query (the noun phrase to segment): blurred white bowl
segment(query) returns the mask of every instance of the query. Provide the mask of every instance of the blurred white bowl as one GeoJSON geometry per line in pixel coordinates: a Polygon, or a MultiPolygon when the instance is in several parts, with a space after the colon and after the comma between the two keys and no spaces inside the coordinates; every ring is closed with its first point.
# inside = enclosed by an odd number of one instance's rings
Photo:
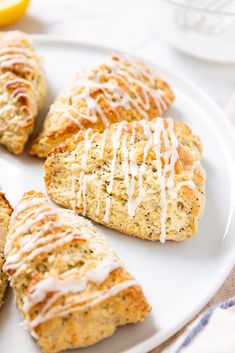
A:
{"type": "Polygon", "coordinates": [[[159,9],[161,11],[159,27],[161,34],[170,44],[186,53],[206,60],[227,63],[235,63],[235,0],[162,0],[159,9]]]}

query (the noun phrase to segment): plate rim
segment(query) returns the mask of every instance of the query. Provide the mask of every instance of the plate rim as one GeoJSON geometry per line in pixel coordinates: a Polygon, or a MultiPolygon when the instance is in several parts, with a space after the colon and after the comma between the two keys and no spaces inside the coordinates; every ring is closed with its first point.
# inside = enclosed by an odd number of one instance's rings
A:
{"type": "MultiPolygon", "coordinates": [[[[235,264],[235,241],[234,243],[234,247],[227,258],[225,263],[223,265],[223,270],[216,280],[208,293],[195,309],[189,312],[185,319],[181,321],[172,329],[159,337],[158,331],[152,336],[135,345],[128,349],[123,351],[123,353],[141,353],[146,352],[155,348],[172,336],[185,325],[204,307],[217,291],[224,282],[230,272],[235,264]]],[[[139,55],[134,52],[134,57],[141,59],[153,67],[158,66],[167,72],[192,90],[200,97],[203,102],[208,104],[210,110],[215,112],[216,120],[213,125],[220,125],[220,133],[225,139],[226,133],[229,137],[226,143],[228,146],[233,144],[235,149],[235,128],[218,105],[212,98],[211,96],[189,78],[166,65],[149,60],[148,57],[139,55]]],[[[73,45],[106,52],[127,52],[116,48],[84,41],[78,40],[76,38],[51,34],[29,34],[29,37],[36,43],[54,43],[68,45],[73,45]]],[[[234,211],[230,218],[235,222],[234,211]]],[[[235,171],[235,157],[233,158],[234,166],[235,171]]],[[[235,180],[234,182],[234,188],[235,186],[235,180]]]]}

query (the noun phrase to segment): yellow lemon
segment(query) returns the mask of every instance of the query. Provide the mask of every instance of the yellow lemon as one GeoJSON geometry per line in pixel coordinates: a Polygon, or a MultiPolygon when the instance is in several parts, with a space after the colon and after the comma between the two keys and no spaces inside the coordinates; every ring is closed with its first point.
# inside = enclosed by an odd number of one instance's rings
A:
{"type": "Polygon", "coordinates": [[[25,12],[25,11],[28,6],[30,0],[0,0],[0,26],[5,26],[11,24],[17,20],[22,17],[25,12]]]}

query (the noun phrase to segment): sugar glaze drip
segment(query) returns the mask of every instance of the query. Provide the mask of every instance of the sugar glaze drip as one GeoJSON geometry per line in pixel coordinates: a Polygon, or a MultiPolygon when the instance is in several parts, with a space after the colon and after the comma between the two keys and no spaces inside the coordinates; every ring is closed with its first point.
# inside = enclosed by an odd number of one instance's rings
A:
{"type": "Polygon", "coordinates": [[[0,81],[2,82],[3,86],[8,93],[10,102],[6,104],[0,108],[0,111],[3,115],[6,110],[12,110],[14,105],[20,102],[23,105],[19,108],[22,114],[27,114],[31,118],[33,110],[35,106],[33,97],[36,98],[35,102],[38,98],[38,93],[35,89],[33,85],[27,80],[23,78],[18,77],[12,78],[10,73],[10,77],[8,72],[5,73],[0,75],[0,81]],[[22,102],[27,102],[23,104],[22,102]]]}
{"type": "Polygon", "coordinates": [[[18,275],[24,270],[27,261],[31,261],[37,256],[42,253],[48,253],[57,247],[70,242],[74,239],[83,240],[83,238],[79,232],[58,219],[58,216],[56,212],[50,205],[46,198],[36,198],[29,201],[24,201],[16,207],[12,215],[10,223],[10,228],[16,223],[16,229],[12,232],[9,233],[8,239],[4,250],[6,258],[6,260],[3,268],[5,272],[11,271],[11,281],[13,282],[18,275]],[[20,248],[12,254],[9,253],[16,240],[19,239],[20,248]],[[43,221],[43,225],[36,231],[34,231],[33,236],[30,232],[31,228],[40,221],[43,221]],[[51,230],[55,230],[62,227],[68,228],[63,232],[56,232],[52,234],[48,234],[51,230]],[[17,217],[23,212],[25,212],[21,219],[17,221],[17,217]]]}
{"type": "Polygon", "coordinates": [[[127,205],[128,214],[130,218],[134,218],[137,209],[145,197],[146,191],[143,185],[143,175],[146,169],[146,160],[150,149],[154,150],[156,158],[157,181],[160,188],[160,195],[161,217],[160,215],[161,228],[160,241],[165,243],[166,233],[165,228],[167,213],[167,191],[170,197],[175,198],[177,192],[174,186],[175,164],[178,159],[178,154],[177,150],[178,146],[178,140],[174,132],[174,124],[173,120],[169,118],[165,120],[159,117],[155,123],[148,123],[144,120],[139,123],[143,128],[146,138],[146,142],[142,164],[139,166],[135,158],[136,122],[132,123],[132,134],[130,140],[130,151],[128,151],[126,144],[127,135],[124,133],[121,141],[121,131],[126,128],[126,123],[119,124],[113,138],[113,159],[111,163],[110,179],[111,179],[110,183],[107,189],[109,195],[106,200],[106,207],[104,219],[105,223],[109,221],[109,217],[111,201],[110,193],[112,192],[113,183],[115,171],[116,155],[117,148],[121,145],[123,160],[122,166],[126,190],[128,198],[127,205]],[[138,190],[136,198],[134,196],[135,190],[138,190]],[[162,157],[164,160],[164,167],[162,167],[162,157]]]}
{"type": "Polygon", "coordinates": [[[36,56],[34,52],[26,47],[21,41],[19,38],[14,41],[10,39],[6,39],[8,40],[2,42],[2,46],[0,49],[0,69],[8,70],[13,71],[17,65],[22,72],[27,73],[31,73],[35,70],[39,70],[35,62],[36,60],[36,56]]]}
{"type": "Polygon", "coordinates": [[[109,124],[109,120],[102,109],[97,98],[93,98],[92,93],[100,90],[102,98],[106,101],[108,105],[112,107],[115,114],[119,114],[118,108],[123,108],[127,110],[135,109],[140,114],[142,118],[149,119],[148,112],[150,108],[150,101],[153,101],[158,110],[161,115],[167,108],[170,101],[163,90],[154,88],[156,84],[156,74],[138,62],[125,56],[115,54],[106,59],[103,65],[101,65],[95,70],[85,73],[68,88],[65,94],[69,99],[70,93],[74,87],[78,88],[81,92],[76,94],[72,104],[65,103],[63,107],[59,107],[56,103],[51,106],[50,113],[54,114],[62,113],[62,117],[69,119],[81,129],[85,128],[80,119],[94,123],[100,118],[105,128],[109,124]],[[76,101],[84,100],[87,108],[87,112],[83,113],[76,108],[76,101]],[[143,78],[149,81],[152,87],[143,82],[143,78]],[[103,77],[109,82],[104,82],[103,77]]]}
{"type": "MultiPolygon", "coordinates": [[[[82,274],[78,268],[74,268],[57,275],[47,272],[46,277],[44,277],[30,287],[29,291],[23,302],[23,309],[26,314],[26,326],[30,328],[36,337],[35,328],[42,323],[47,321],[55,317],[67,315],[75,311],[83,310],[88,307],[92,306],[132,286],[139,285],[136,281],[130,279],[103,290],[97,290],[92,294],[87,293],[80,298],[79,294],[86,291],[89,285],[94,284],[98,286],[102,284],[113,271],[124,266],[115,256],[110,256],[98,261],[91,258],[91,268],[82,274]],[[42,305],[39,313],[31,319],[30,312],[38,304],[42,305]],[[63,304],[57,303],[64,295],[66,299],[63,304]]],[[[7,259],[3,270],[9,273],[11,280],[11,285],[22,270],[27,268],[26,261],[33,261],[38,254],[42,252],[51,252],[56,247],[73,241],[76,237],[86,242],[89,238],[83,238],[77,228],[69,226],[65,219],[60,219],[60,213],[50,206],[47,199],[43,197],[23,201],[17,205],[12,216],[10,227],[15,227],[10,231],[5,252],[7,259]],[[43,219],[44,215],[44,223],[38,230],[34,228],[32,234],[28,232],[38,221],[43,219]],[[47,232],[58,229],[56,235],[47,232]],[[67,229],[60,232],[59,228],[67,226],[67,229]],[[18,241],[17,252],[15,250],[15,241],[18,241]],[[46,217],[52,215],[51,219],[46,217]]]]}
{"type": "Polygon", "coordinates": [[[107,258],[101,262],[94,268],[86,273],[86,275],[81,277],[79,270],[75,268],[66,272],[59,276],[51,276],[42,280],[35,285],[33,285],[30,289],[27,299],[24,304],[23,310],[28,311],[34,306],[39,303],[44,301],[49,293],[55,293],[57,300],[64,295],[71,293],[77,294],[86,290],[89,282],[92,282],[97,284],[101,284],[104,282],[111,272],[123,266],[123,264],[115,258],[107,258]]]}
{"type": "MultiPolygon", "coordinates": [[[[130,138],[127,133],[128,123],[124,121],[118,124],[112,136],[112,150],[113,156],[110,165],[110,172],[109,183],[106,187],[107,196],[105,202],[105,210],[103,216],[103,221],[108,224],[112,206],[112,194],[115,178],[117,151],[120,149],[122,153],[122,168],[127,196],[127,211],[130,218],[134,217],[137,209],[144,199],[148,190],[145,189],[143,179],[146,169],[147,158],[150,150],[155,153],[156,173],[156,180],[160,189],[160,205],[161,209],[160,222],[161,226],[160,241],[165,243],[166,235],[166,223],[168,203],[168,198],[172,199],[176,199],[178,192],[184,185],[193,190],[196,186],[193,180],[185,180],[175,185],[175,168],[178,158],[178,140],[175,134],[174,127],[174,121],[170,118],[165,119],[159,118],[154,122],[148,122],[145,120],[131,123],[132,131],[130,138]],[[137,162],[135,154],[135,146],[137,138],[137,126],[142,128],[146,139],[146,143],[144,147],[142,163],[137,162]]],[[[98,196],[96,211],[93,213],[98,217],[100,210],[100,191],[103,186],[101,179],[98,183],[97,198],[98,196]]],[[[103,158],[107,135],[107,129],[102,135],[99,159],[103,158]]],[[[194,169],[198,167],[199,163],[194,163],[188,177],[192,178],[194,173],[194,169]]],[[[86,179],[85,170],[79,175],[82,180],[86,179]]],[[[83,156],[87,161],[87,147],[85,147],[85,152],[83,156]]],[[[86,215],[86,208],[83,206],[81,214],[86,215]]],[[[75,189],[72,185],[72,194],[75,195],[75,189]]],[[[78,208],[81,208],[81,204],[78,197],[78,208]]],[[[82,193],[82,188],[80,188],[78,193],[82,193]]],[[[82,197],[87,197],[84,193],[82,197]]],[[[84,146],[88,146],[86,142],[84,146]]]]}
{"type": "Polygon", "coordinates": [[[57,305],[53,306],[54,302],[59,299],[60,295],[54,297],[45,308],[45,310],[37,315],[29,324],[25,323],[25,326],[29,326],[29,328],[33,329],[42,323],[47,321],[55,317],[60,317],[68,315],[74,312],[81,311],[93,306],[111,297],[115,296],[122,291],[131,287],[135,286],[139,286],[138,282],[134,280],[126,280],[113,286],[108,289],[86,295],[83,299],[80,299],[78,295],[74,297],[68,298],[65,304],[57,305]]]}
{"type": "Polygon", "coordinates": [[[82,170],[80,174],[78,191],[77,196],[78,201],[79,199],[79,205],[83,204],[82,205],[82,215],[85,216],[86,214],[86,205],[87,207],[86,196],[87,176],[86,172],[88,155],[90,149],[92,144],[92,142],[98,134],[96,131],[94,134],[92,129],[87,129],[85,132],[84,136],[85,146],[85,150],[82,158],[81,167],[82,165],[82,170]]]}
{"type": "Polygon", "coordinates": [[[34,81],[33,74],[36,71],[41,71],[40,65],[37,64],[38,58],[34,51],[27,47],[30,42],[26,37],[12,38],[7,36],[2,41],[0,48],[0,72],[1,70],[0,80],[5,88],[9,93],[10,104],[9,103],[0,108],[0,113],[3,114],[7,111],[11,111],[14,105],[20,102],[23,106],[19,106],[20,114],[27,115],[30,119],[34,114],[39,97],[39,94],[30,80],[34,81]],[[30,79],[24,78],[26,75],[30,75],[30,79]],[[23,43],[25,39],[27,43],[23,43]]]}

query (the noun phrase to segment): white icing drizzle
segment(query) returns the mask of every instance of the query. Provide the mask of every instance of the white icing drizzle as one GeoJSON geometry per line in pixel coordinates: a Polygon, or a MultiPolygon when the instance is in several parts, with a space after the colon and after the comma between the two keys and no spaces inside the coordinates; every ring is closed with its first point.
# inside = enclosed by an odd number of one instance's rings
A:
{"type": "Polygon", "coordinates": [[[92,131],[92,129],[87,129],[85,132],[85,140],[84,138],[85,144],[85,151],[82,158],[82,167],[85,171],[87,164],[87,162],[88,152],[91,146],[92,140],[94,139],[95,135],[96,134],[91,135],[92,131]]]}
{"type": "MultiPolygon", "coordinates": [[[[17,103],[23,98],[28,103],[24,103],[20,108],[19,106],[20,112],[21,114],[25,114],[25,113],[30,116],[32,116],[32,114],[31,110],[33,107],[34,103],[33,96],[37,98],[38,98],[39,95],[30,81],[20,77],[15,76],[17,77],[12,78],[11,73],[9,77],[9,71],[0,75],[0,79],[5,89],[8,91],[9,95],[9,99],[10,103],[7,104],[1,108],[1,113],[5,113],[3,109],[10,110],[12,110],[15,103],[17,103]]],[[[0,70],[1,68],[1,62],[0,64],[0,70]]],[[[0,59],[1,61],[1,56],[0,59]]]]}
{"type": "Polygon", "coordinates": [[[185,180],[187,181],[183,181],[179,183],[176,187],[176,190],[179,190],[182,186],[186,186],[191,189],[193,190],[197,187],[196,186],[193,180],[185,180]]]}
{"type": "Polygon", "coordinates": [[[122,121],[122,122],[118,124],[117,128],[115,131],[113,135],[113,158],[111,164],[110,176],[110,180],[109,184],[107,188],[108,195],[106,199],[106,206],[104,218],[104,221],[107,222],[109,218],[110,209],[111,205],[111,195],[110,195],[112,192],[114,179],[115,169],[116,159],[117,149],[119,148],[120,144],[120,138],[122,134],[123,129],[126,127],[127,123],[126,121],[122,121]]]}
{"type": "MultiPolygon", "coordinates": [[[[15,109],[17,103],[20,102],[18,106],[19,114],[26,115],[31,119],[36,112],[38,100],[40,96],[39,92],[35,89],[34,84],[30,80],[35,80],[33,73],[37,71],[41,71],[41,67],[38,63],[38,58],[34,50],[29,48],[31,43],[28,38],[21,35],[14,34],[9,36],[6,34],[1,43],[0,52],[0,68],[1,74],[0,79],[4,87],[8,92],[10,97],[8,99],[9,103],[5,105],[5,109],[1,108],[1,114],[7,111],[15,109]],[[24,78],[25,74],[30,74],[30,78],[24,78]]],[[[25,124],[24,120],[21,124],[25,124]]]]}
{"type": "Polygon", "coordinates": [[[178,159],[178,140],[174,132],[174,122],[171,118],[166,119],[167,123],[167,128],[165,128],[165,123],[163,119],[159,118],[154,125],[153,140],[155,153],[156,157],[156,162],[157,176],[160,189],[160,202],[161,212],[160,219],[161,227],[160,240],[163,244],[165,242],[166,234],[166,223],[168,202],[167,201],[167,191],[171,198],[175,197],[174,182],[175,168],[175,164],[178,159]],[[164,167],[163,167],[161,158],[164,160],[164,167]],[[161,137],[163,140],[163,147],[162,142],[161,137]],[[167,179],[167,174],[169,175],[167,179]]]}
{"type": "Polygon", "coordinates": [[[167,173],[169,170],[169,176],[167,182],[168,192],[171,198],[173,198],[173,199],[177,197],[177,193],[175,190],[174,185],[175,169],[175,165],[178,159],[178,144],[179,146],[178,140],[174,132],[174,123],[173,119],[167,118],[168,130],[171,142],[171,144],[169,154],[170,162],[168,167],[167,168],[167,173]]]}
{"type": "MultiPolygon", "coordinates": [[[[12,109],[12,103],[14,104],[18,102],[22,97],[26,100],[30,107],[34,106],[33,105],[32,95],[36,96],[37,97],[38,95],[33,86],[28,80],[21,78],[9,78],[9,72],[7,72],[1,75],[0,76],[1,82],[2,82],[5,89],[9,91],[9,95],[11,103],[8,104],[4,107],[8,107],[5,109],[12,109]],[[31,92],[31,96],[30,95],[31,92]]],[[[21,108],[21,112],[27,112],[31,116],[31,112],[28,106],[24,104],[21,108]]]]}
{"type": "Polygon", "coordinates": [[[122,134],[122,132],[127,123],[126,121],[123,121],[119,124],[118,124],[117,128],[114,133],[113,136],[113,158],[111,163],[110,178],[110,182],[107,188],[107,192],[110,194],[112,193],[114,178],[115,169],[116,159],[117,149],[119,148],[120,144],[120,138],[122,134]]]}
{"type": "Polygon", "coordinates": [[[57,299],[62,296],[69,293],[78,293],[86,290],[89,282],[92,282],[97,284],[101,284],[104,282],[111,272],[123,266],[121,262],[114,258],[107,258],[100,263],[93,269],[87,272],[85,276],[81,277],[79,273],[78,269],[73,269],[63,273],[63,274],[58,277],[49,277],[42,280],[35,285],[30,288],[30,291],[24,304],[23,309],[25,311],[29,311],[32,307],[45,300],[48,293],[56,293],[56,297],[57,299]]]}
{"type": "Polygon", "coordinates": [[[145,194],[145,193],[142,187],[142,173],[140,176],[138,166],[135,159],[135,145],[136,125],[134,122],[132,128],[132,133],[130,141],[130,154],[128,151],[126,144],[126,135],[123,136],[122,145],[123,160],[122,167],[124,174],[124,180],[128,198],[127,205],[128,213],[129,217],[133,217],[135,215],[135,211],[145,194]],[[133,199],[133,195],[135,191],[136,177],[139,173],[139,193],[137,198],[133,199]],[[130,181],[129,173],[132,176],[130,181]]]}
{"type": "MultiPolygon", "coordinates": [[[[6,115],[8,116],[9,112],[11,112],[12,108],[12,105],[10,104],[6,104],[1,107],[0,108],[0,116],[4,117],[2,116],[6,115]]],[[[3,131],[7,128],[5,127],[7,126],[3,125],[1,126],[0,127],[0,131],[3,131]]]]}
{"type": "Polygon", "coordinates": [[[0,68],[3,69],[14,70],[14,66],[17,65],[22,65],[22,70],[25,72],[29,72],[31,73],[36,67],[34,63],[30,59],[16,55],[13,54],[9,55],[5,55],[1,57],[0,58],[0,68]]]}
{"type": "Polygon", "coordinates": [[[14,46],[5,46],[5,44],[3,48],[0,48],[0,56],[12,54],[22,54],[28,56],[26,57],[30,57],[34,56],[34,53],[26,48],[22,48],[14,46]]]}
{"type": "Polygon", "coordinates": [[[76,208],[77,203],[76,196],[77,196],[76,191],[77,178],[76,173],[76,163],[75,165],[72,161],[71,168],[71,184],[72,188],[71,193],[72,206],[72,210],[75,210],[76,208]]]}
{"type": "MultiPolygon", "coordinates": [[[[100,289],[97,287],[90,295],[90,292],[85,293],[89,286],[95,285],[96,286],[103,284],[110,274],[119,268],[123,268],[123,264],[114,256],[104,258],[98,261],[91,254],[91,259],[87,261],[85,267],[70,269],[60,274],[46,272],[43,278],[36,283],[31,285],[28,292],[25,296],[22,308],[26,315],[26,323],[24,323],[36,337],[35,328],[42,323],[47,321],[55,317],[65,316],[75,311],[83,310],[88,307],[92,306],[130,287],[138,285],[135,280],[126,280],[111,287],[106,289],[100,289]],[[39,313],[31,319],[30,315],[30,311],[39,304],[41,305],[39,313]],[[63,303],[57,303],[63,296],[64,298],[63,303]]],[[[51,252],[56,247],[71,242],[76,238],[81,239],[86,242],[90,240],[88,236],[87,240],[83,238],[78,230],[64,222],[67,218],[60,218],[61,213],[50,206],[46,198],[41,197],[30,200],[23,201],[16,207],[12,216],[11,227],[15,227],[10,232],[7,242],[13,237],[14,241],[19,235],[17,250],[11,240],[11,246],[6,255],[6,262],[3,270],[9,273],[12,285],[14,279],[22,272],[20,271],[27,269],[33,259],[42,252],[51,252]],[[56,220],[46,220],[39,229],[34,229],[32,233],[25,234],[38,220],[40,215],[47,216],[49,213],[56,216],[56,220]],[[52,233],[52,229],[63,227],[64,225],[68,229],[52,233]],[[23,218],[17,217],[23,212],[23,218]],[[25,263],[29,260],[29,264],[25,263]]]]}
{"type": "MultiPolygon", "coordinates": [[[[85,131],[84,139],[85,143],[85,149],[84,153],[82,157],[81,165],[82,167],[82,171],[80,172],[79,185],[77,196],[78,201],[77,205],[81,206],[81,202],[82,204],[82,215],[85,216],[86,214],[87,205],[86,198],[87,174],[86,176],[87,163],[88,153],[91,147],[93,141],[98,134],[97,132],[94,133],[92,129],[89,129],[85,131]]],[[[73,187],[75,188],[75,185],[73,181],[73,187]]],[[[72,178],[74,178],[74,175],[72,175],[72,178]]],[[[72,172],[73,170],[75,168],[72,168],[72,172]]],[[[74,191],[75,193],[75,189],[74,188],[74,191]]],[[[76,208],[76,203],[75,206],[76,208]]]]}
{"type": "MultiPolygon", "coordinates": [[[[23,42],[21,38],[6,38],[6,40],[2,42],[2,46],[0,49],[0,68],[7,69],[14,72],[15,65],[20,65],[20,70],[24,72],[28,72],[30,73],[34,70],[39,70],[36,63],[37,57],[34,51],[29,49],[23,42]]],[[[28,39],[25,40],[30,43],[28,39]]]]}
{"type": "MultiPolygon", "coordinates": [[[[24,264],[28,261],[32,261],[35,257],[42,253],[49,253],[54,249],[67,243],[70,243],[72,240],[77,239],[81,240],[83,239],[80,235],[75,233],[70,230],[67,230],[62,233],[57,233],[50,236],[45,236],[45,232],[37,233],[39,238],[40,233],[40,238],[31,247],[33,250],[28,254],[30,255],[25,256],[29,249],[23,250],[25,249],[19,250],[19,254],[10,256],[8,256],[8,261],[6,261],[4,267],[4,271],[17,270],[12,276],[12,281],[22,272],[24,268],[24,264]],[[42,244],[47,243],[44,245],[42,244]]],[[[53,227],[51,224],[49,229],[46,227],[42,229],[47,231],[51,230],[54,228],[58,228],[62,224],[56,223],[53,227]]]]}
{"type": "MultiPolygon", "coordinates": [[[[155,122],[148,122],[145,120],[129,124],[125,121],[120,122],[117,126],[111,138],[112,148],[112,158],[110,164],[109,183],[106,189],[107,193],[103,218],[104,223],[109,223],[110,213],[112,205],[112,193],[115,180],[117,152],[121,148],[122,156],[122,168],[127,196],[127,211],[130,218],[134,217],[137,209],[143,201],[148,191],[145,188],[143,180],[146,169],[146,162],[150,149],[154,152],[155,156],[156,170],[156,180],[159,186],[160,200],[160,223],[161,227],[160,234],[160,241],[164,244],[166,237],[166,227],[168,203],[168,199],[176,199],[177,193],[181,187],[186,186],[193,190],[197,187],[192,179],[195,168],[200,168],[200,162],[195,161],[188,175],[188,180],[179,181],[175,186],[175,166],[178,160],[178,149],[179,143],[174,130],[174,121],[170,118],[165,119],[161,118],[157,118],[155,122]],[[142,127],[146,140],[143,153],[143,159],[140,164],[136,159],[137,128],[142,127]],[[132,129],[131,135],[127,134],[127,126],[132,129]]],[[[87,157],[87,153],[85,151],[82,162],[83,170],[80,174],[80,178],[78,194],[83,196],[82,214],[86,216],[86,177],[84,173],[87,157]]],[[[94,215],[98,216],[100,212],[100,192],[102,184],[102,176],[97,185],[97,206],[94,215]]],[[[108,130],[104,131],[100,144],[100,159],[102,159],[104,151],[108,130]]],[[[87,151],[90,147],[88,136],[85,142],[85,150],[87,151]]]]}
{"type": "MultiPolygon", "coordinates": [[[[163,94],[165,98],[165,93],[161,89],[151,88],[142,82],[141,77],[142,76],[150,82],[152,86],[155,86],[155,80],[156,75],[151,69],[146,67],[142,63],[132,59],[132,58],[125,56],[121,56],[116,54],[106,59],[105,63],[111,71],[111,75],[119,80],[121,79],[124,85],[129,83],[129,82],[134,84],[141,88],[142,94],[145,97],[142,99],[137,90],[132,91],[137,100],[137,103],[133,100],[128,97],[129,101],[129,106],[133,106],[142,114],[144,118],[148,119],[147,111],[149,110],[150,106],[150,97],[154,100],[160,115],[167,108],[166,104],[162,98],[163,94]]],[[[168,97],[166,102],[170,103],[169,102],[168,97]]]]}
{"type": "Polygon", "coordinates": [[[103,157],[104,151],[106,140],[108,130],[104,130],[103,134],[102,135],[101,145],[99,158],[102,159],[103,157]]]}
{"type": "Polygon", "coordinates": [[[100,196],[102,184],[102,180],[99,180],[97,184],[97,207],[95,212],[96,216],[98,216],[100,211],[100,196]]]}
{"type": "MultiPolygon", "coordinates": [[[[85,296],[85,298],[81,299],[77,296],[74,298],[68,299],[65,304],[51,307],[51,309],[45,312],[46,313],[42,312],[37,315],[34,320],[31,321],[29,325],[32,329],[36,327],[42,323],[47,321],[52,318],[60,316],[60,317],[65,316],[72,313],[72,312],[81,311],[97,304],[113,296],[115,296],[122,291],[131,287],[135,286],[139,286],[138,282],[134,280],[127,280],[120,283],[108,289],[101,291],[85,296]],[[81,305],[82,302],[86,302],[85,304],[81,305]]],[[[59,299],[59,295],[53,299],[50,303],[50,305],[58,299],[59,299]]]]}
{"type": "Polygon", "coordinates": [[[52,234],[46,234],[51,230],[62,227],[67,225],[58,220],[58,216],[54,209],[50,206],[46,198],[37,198],[28,201],[24,201],[18,205],[12,215],[10,226],[11,228],[15,222],[18,228],[9,234],[5,249],[6,261],[4,265],[4,270],[7,271],[13,270],[17,271],[10,276],[12,281],[23,271],[25,263],[32,260],[41,253],[46,253],[50,252],[57,247],[72,241],[74,239],[84,239],[79,233],[72,228],[67,229],[63,232],[56,232],[52,234]],[[20,237],[20,247],[17,251],[10,255],[9,252],[18,237],[20,237]],[[40,228],[31,235],[30,231],[31,227],[43,220],[45,223],[40,228]],[[22,218],[18,222],[16,218],[22,211],[26,211],[22,218]],[[28,211],[29,208],[37,205],[38,207],[28,211]],[[57,220],[52,220],[51,217],[45,220],[47,216],[51,216],[57,220]]]}
{"type": "Polygon", "coordinates": [[[205,177],[206,177],[206,172],[202,167],[201,163],[197,160],[195,161],[194,161],[193,165],[190,171],[190,177],[192,178],[196,169],[199,169],[200,173],[205,177]]]}
{"type": "Polygon", "coordinates": [[[35,198],[31,200],[22,201],[22,202],[15,206],[14,210],[11,216],[10,222],[10,226],[12,226],[13,222],[14,222],[17,215],[21,212],[26,210],[31,207],[39,204],[45,201],[46,199],[43,197],[39,198],[35,198]]]}
{"type": "Polygon", "coordinates": [[[12,238],[13,240],[18,237],[21,233],[25,233],[30,230],[31,227],[36,223],[40,221],[46,216],[51,216],[55,215],[55,212],[49,208],[49,206],[43,206],[31,211],[30,213],[25,215],[22,219],[23,220],[19,222],[21,225],[14,233],[12,238]],[[28,215],[32,217],[31,219],[27,217],[29,216],[28,215]],[[41,211],[46,211],[44,210],[48,210],[47,212],[43,212],[41,211]]]}
{"type": "MultiPolygon", "coordinates": [[[[22,202],[16,206],[11,216],[9,227],[11,227],[19,213],[26,210],[31,207],[36,205],[40,205],[41,203],[45,201],[45,198],[36,198],[33,200],[29,200],[22,202]]],[[[12,245],[15,239],[18,237],[19,233],[18,231],[17,231],[9,237],[7,242],[5,245],[5,252],[8,252],[12,245]]],[[[24,224],[23,227],[24,227],[28,226],[24,224]]],[[[22,220],[19,222],[22,223],[22,220]]],[[[26,217],[28,216],[26,215],[25,215],[26,217]]]]}
{"type": "MultiPolygon", "coordinates": [[[[30,87],[36,94],[36,91],[34,87],[31,82],[23,78],[17,77],[13,78],[15,79],[8,79],[4,84],[5,87],[7,88],[11,86],[11,85],[18,84],[27,85],[25,86],[30,87]]],[[[1,75],[1,78],[7,78],[8,74],[9,73],[5,73],[1,75]]]]}
{"type": "Polygon", "coordinates": [[[108,195],[106,199],[105,213],[104,216],[103,221],[106,223],[110,222],[109,221],[109,216],[111,204],[111,197],[108,195]]]}
{"type": "Polygon", "coordinates": [[[131,180],[128,182],[129,186],[127,190],[128,200],[127,205],[129,217],[133,217],[135,213],[135,206],[132,202],[132,200],[135,190],[135,181],[136,177],[138,174],[138,166],[135,159],[135,142],[136,128],[136,124],[135,121],[132,125],[132,133],[130,141],[130,146],[129,161],[129,165],[128,178],[129,176],[129,172],[131,176],[131,180]]]}
{"type": "Polygon", "coordinates": [[[52,111],[56,119],[57,115],[57,113],[62,113],[61,117],[66,118],[68,118],[79,127],[80,130],[83,130],[84,128],[80,120],[73,116],[73,115],[77,116],[77,111],[72,105],[68,106],[57,107],[56,104],[53,104],[50,108],[50,114],[52,111]]]}
{"type": "MultiPolygon", "coordinates": [[[[113,158],[111,163],[110,178],[110,183],[107,189],[108,194],[112,192],[115,169],[117,148],[121,145],[123,156],[122,168],[124,176],[124,181],[128,198],[127,203],[127,208],[129,217],[134,217],[136,210],[143,200],[146,194],[146,191],[143,185],[143,175],[146,169],[146,161],[149,151],[152,147],[155,152],[156,158],[157,179],[160,189],[160,201],[161,213],[160,218],[161,228],[160,241],[164,243],[166,235],[165,227],[167,214],[167,191],[170,197],[175,197],[176,192],[174,184],[175,169],[175,164],[178,159],[178,154],[177,150],[178,146],[178,140],[174,132],[174,122],[171,118],[166,119],[166,128],[163,118],[158,118],[155,124],[148,125],[147,121],[141,121],[140,123],[132,122],[132,132],[129,143],[130,149],[127,148],[127,136],[124,132],[122,139],[122,144],[120,141],[121,137],[122,125],[120,124],[113,136],[113,158]],[[142,164],[139,166],[135,158],[135,144],[136,128],[137,124],[141,125],[144,131],[146,138],[146,142],[142,164]],[[163,166],[161,158],[164,158],[164,168],[163,166]],[[133,197],[136,190],[137,192],[137,197],[133,197]],[[151,125],[153,129],[153,132],[150,127],[151,125]]],[[[106,200],[106,206],[104,218],[105,223],[109,221],[110,203],[111,203],[109,195],[106,200]]]]}
{"type": "MultiPolygon", "coordinates": [[[[162,165],[161,156],[162,158],[161,149],[161,133],[164,127],[164,123],[162,119],[157,119],[156,123],[154,125],[153,141],[154,145],[155,152],[156,158],[156,163],[157,177],[160,189],[160,201],[161,213],[160,218],[161,228],[160,241],[163,242],[165,241],[166,232],[165,230],[165,226],[167,207],[166,195],[165,180],[165,174],[166,168],[162,169],[162,165]]],[[[166,163],[166,159],[164,157],[165,161],[166,163]]]]}
{"type": "Polygon", "coordinates": [[[96,91],[101,91],[102,98],[113,108],[115,114],[120,114],[117,108],[121,107],[127,110],[134,109],[138,111],[142,118],[149,119],[148,112],[150,108],[150,100],[152,99],[156,106],[160,115],[167,109],[167,106],[170,102],[165,92],[161,89],[156,89],[156,75],[154,72],[135,60],[115,54],[105,60],[103,65],[101,65],[96,69],[81,76],[65,91],[68,96],[76,86],[82,93],[76,93],[76,97],[73,100],[72,104],[65,104],[62,108],[55,104],[51,107],[51,113],[62,113],[62,117],[68,118],[82,129],[84,128],[79,118],[87,120],[93,123],[97,122],[98,117],[101,119],[104,126],[109,125],[109,120],[102,109],[97,98],[92,98],[92,93],[96,91]],[[76,102],[80,100],[84,100],[88,111],[85,114],[76,108],[76,102]],[[149,81],[152,87],[143,82],[143,78],[149,81]],[[106,78],[105,83],[102,77],[106,78]]]}

